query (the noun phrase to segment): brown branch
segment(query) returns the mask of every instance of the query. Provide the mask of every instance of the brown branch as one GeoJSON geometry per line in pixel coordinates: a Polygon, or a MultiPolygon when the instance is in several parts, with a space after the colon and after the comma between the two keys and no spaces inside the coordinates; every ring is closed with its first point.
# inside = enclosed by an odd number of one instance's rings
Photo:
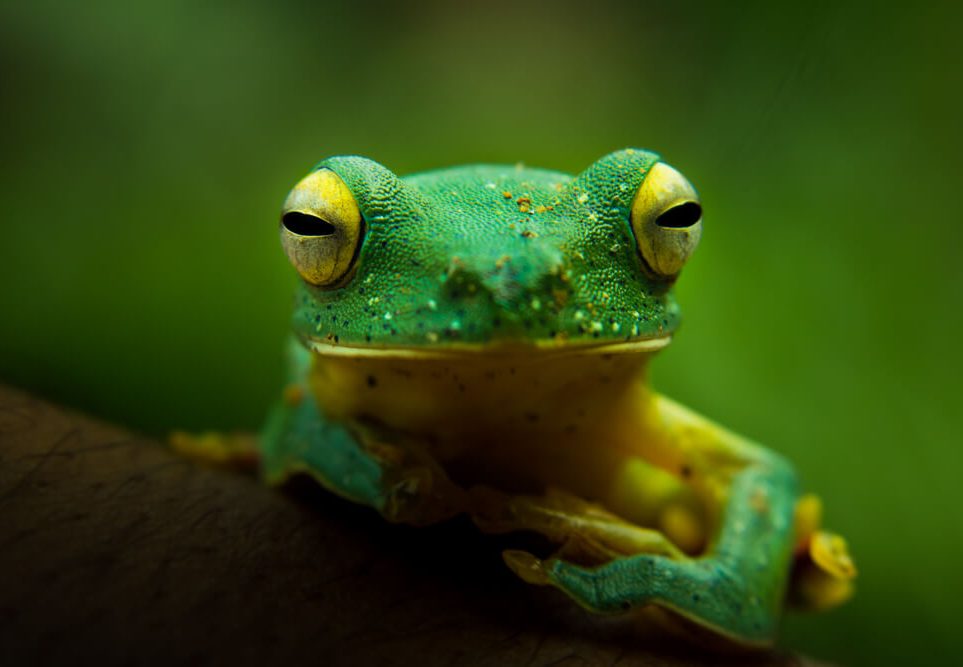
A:
{"type": "Polygon", "coordinates": [[[702,653],[680,642],[628,634],[622,622],[594,619],[551,590],[530,587],[516,580],[501,563],[499,552],[506,544],[457,521],[437,528],[417,529],[388,525],[370,510],[354,506],[309,485],[283,493],[263,487],[251,477],[201,467],[176,457],[156,443],[0,386],[0,664],[139,664],[494,665],[658,665],[664,667],[699,665],[815,665],[811,661],[783,654],[725,658],[702,653]]]}

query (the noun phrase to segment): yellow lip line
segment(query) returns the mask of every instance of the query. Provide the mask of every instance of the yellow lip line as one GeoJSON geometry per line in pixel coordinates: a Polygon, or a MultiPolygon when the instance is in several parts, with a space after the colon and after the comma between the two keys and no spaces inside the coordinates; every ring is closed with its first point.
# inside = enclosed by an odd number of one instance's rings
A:
{"type": "Polygon", "coordinates": [[[656,338],[625,342],[609,343],[558,344],[553,342],[542,344],[521,345],[501,344],[490,345],[480,344],[464,344],[424,348],[408,347],[398,348],[356,347],[340,345],[312,339],[304,341],[308,348],[322,355],[379,358],[431,359],[490,355],[519,355],[536,354],[541,357],[593,354],[616,354],[640,352],[652,352],[664,348],[671,341],[671,335],[656,338]]]}

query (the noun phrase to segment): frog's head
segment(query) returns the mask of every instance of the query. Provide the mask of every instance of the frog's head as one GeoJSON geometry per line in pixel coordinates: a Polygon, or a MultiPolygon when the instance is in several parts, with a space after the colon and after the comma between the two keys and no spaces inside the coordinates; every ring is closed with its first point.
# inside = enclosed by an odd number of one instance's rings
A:
{"type": "Polygon", "coordinates": [[[470,166],[399,177],[377,163],[357,156],[326,159],[294,187],[284,204],[280,229],[283,247],[303,280],[295,316],[295,331],[308,345],[322,352],[357,354],[389,354],[503,348],[657,349],[665,344],[678,323],[679,311],[669,289],[700,238],[701,209],[693,186],[652,152],[628,149],[605,156],[576,177],[552,171],[510,166],[470,166]]]}

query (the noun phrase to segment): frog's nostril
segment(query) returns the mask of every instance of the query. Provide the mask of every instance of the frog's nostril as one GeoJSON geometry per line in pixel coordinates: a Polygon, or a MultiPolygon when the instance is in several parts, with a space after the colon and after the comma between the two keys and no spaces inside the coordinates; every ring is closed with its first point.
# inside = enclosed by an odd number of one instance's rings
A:
{"type": "Polygon", "coordinates": [[[317,216],[301,212],[296,211],[287,213],[282,216],[282,225],[289,231],[294,234],[301,236],[330,236],[336,232],[335,226],[317,216]]]}
{"type": "Polygon", "coordinates": [[[655,221],[658,226],[665,228],[685,228],[690,227],[698,223],[702,216],[702,210],[699,203],[688,201],[671,207],[659,215],[655,221]]]}

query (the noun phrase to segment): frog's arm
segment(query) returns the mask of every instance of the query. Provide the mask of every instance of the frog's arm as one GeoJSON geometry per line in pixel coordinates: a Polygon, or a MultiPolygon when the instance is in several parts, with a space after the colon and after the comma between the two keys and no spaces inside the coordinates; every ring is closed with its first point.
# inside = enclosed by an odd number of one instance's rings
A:
{"type": "Polygon", "coordinates": [[[447,478],[443,471],[428,457],[420,455],[416,448],[407,448],[398,443],[388,444],[379,439],[375,430],[357,426],[352,428],[327,419],[311,391],[308,379],[311,365],[311,354],[295,341],[289,347],[289,382],[280,401],[275,405],[259,437],[260,467],[263,478],[270,484],[281,484],[294,474],[307,474],[329,490],[354,502],[374,508],[389,520],[417,524],[432,523],[452,516],[461,510],[462,501],[459,491],[447,478]]]}
{"type": "Polygon", "coordinates": [[[793,470],[783,459],[723,429],[666,398],[648,393],[641,397],[639,420],[625,426],[636,430],[639,455],[689,481],[716,511],[716,530],[706,554],[698,558],[676,557],[646,553],[616,559],[600,567],[583,567],[555,558],[542,562],[530,556],[524,563],[516,553],[514,569],[528,569],[527,580],[556,586],[592,610],[603,612],[625,611],[648,604],[658,604],[744,644],[761,645],[771,643],[782,604],[794,545],[794,509],[797,497],[797,484],[793,470]]]}

